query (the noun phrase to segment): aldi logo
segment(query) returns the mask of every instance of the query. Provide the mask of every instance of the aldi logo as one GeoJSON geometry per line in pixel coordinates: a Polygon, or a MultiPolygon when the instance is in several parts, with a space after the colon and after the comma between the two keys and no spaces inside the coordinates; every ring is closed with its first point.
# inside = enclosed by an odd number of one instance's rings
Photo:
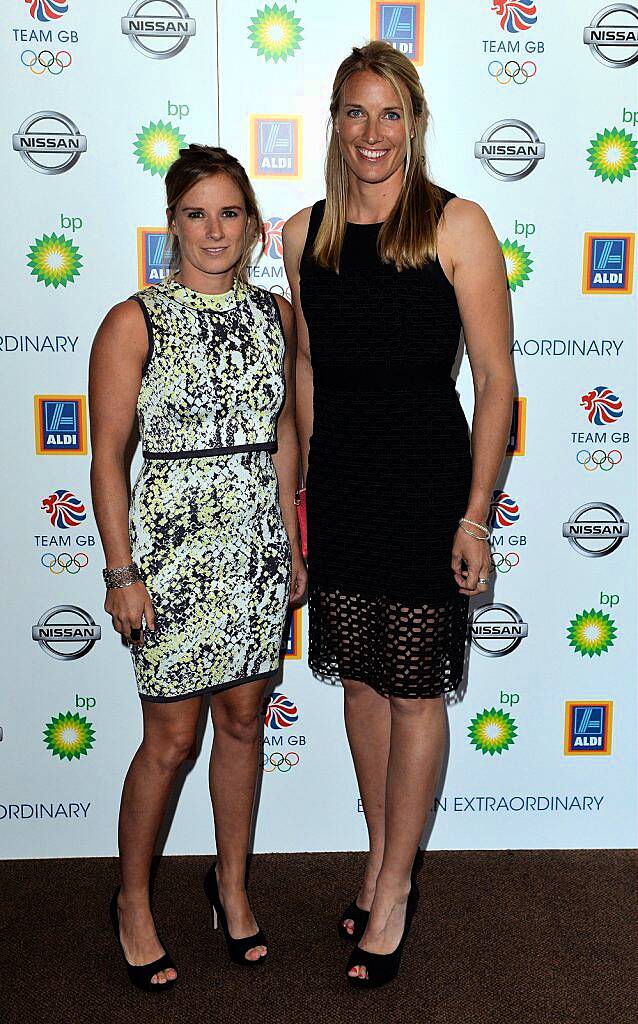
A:
{"type": "Polygon", "coordinates": [[[583,284],[582,289],[584,294],[630,294],[633,290],[633,270],[635,233],[585,233],[583,265],[583,284]]]}
{"type": "Polygon", "coordinates": [[[609,755],[611,751],[613,701],[567,701],[565,707],[565,732],[564,751],[565,755],[609,755]]]}
{"type": "Polygon", "coordinates": [[[301,118],[294,116],[287,117],[251,115],[250,122],[251,146],[251,174],[256,177],[267,177],[281,179],[298,179],[301,175],[301,118]]]}
{"type": "Polygon", "coordinates": [[[54,454],[83,455],[87,454],[87,420],[85,396],[35,395],[34,401],[35,439],[36,455],[54,454]]]}
{"type": "Polygon", "coordinates": [[[302,618],[301,608],[297,608],[291,613],[288,628],[284,635],[284,639],[282,647],[282,656],[287,659],[299,660],[301,657],[301,640],[302,618]]]}
{"type": "Polygon", "coordinates": [[[171,251],[171,238],[165,228],[137,227],[138,278],[138,287],[142,289],[159,282],[168,275],[170,269],[171,251]]]}
{"type": "Polygon", "coordinates": [[[382,2],[382,0],[371,0],[371,38],[389,43],[417,65],[423,65],[425,0],[414,2],[403,0],[393,3],[382,2]]]}
{"type": "Polygon", "coordinates": [[[506,451],[506,456],[521,456],[525,455],[526,430],[526,398],[519,396],[514,399],[511,425],[509,438],[506,451]]]}

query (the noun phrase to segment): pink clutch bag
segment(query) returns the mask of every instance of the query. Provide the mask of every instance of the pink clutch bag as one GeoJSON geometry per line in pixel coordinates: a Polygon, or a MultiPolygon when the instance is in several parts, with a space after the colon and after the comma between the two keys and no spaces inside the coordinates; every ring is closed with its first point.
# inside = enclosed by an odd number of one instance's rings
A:
{"type": "Polygon", "coordinates": [[[306,488],[304,487],[297,491],[295,498],[295,503],[297,510],[297,514],[301,539],[302,554],[305,559],[307,556],[307,526],[306,503],[306,488]]]}

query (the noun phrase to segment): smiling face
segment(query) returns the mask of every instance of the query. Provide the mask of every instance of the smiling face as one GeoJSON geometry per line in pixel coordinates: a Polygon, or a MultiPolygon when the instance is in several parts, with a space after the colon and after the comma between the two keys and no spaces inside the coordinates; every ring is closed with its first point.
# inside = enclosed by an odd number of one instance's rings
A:
{"type": "MultiPolygon", "coordinates": [[[[354,72],[346,81],[342,91],[335,126],[339,133],[340,149],[350,173],[360,180],[371,184],[384,182],[397,173],[402,174],[406,153],[406,128],[401,100],[393,86],[384,78],[368,70],[354,72]]],[[[406,109],[411,110],[407,89],[404,93],[406,109]]],[[[414,129],[409,125],[411,134],[414,129]]]]}
{"type": "Polygon", "coordinates": [[[247,214],[244,196],[239,186],[228,174],[221,172],[201,179],[184,194],[176,205],[169,231],[179,239],[181,258],[179,275],[183,283],[199,291],[222,291],[231,289],[235,268],[243,256],[247,236],[254,228],[247,214]]]}

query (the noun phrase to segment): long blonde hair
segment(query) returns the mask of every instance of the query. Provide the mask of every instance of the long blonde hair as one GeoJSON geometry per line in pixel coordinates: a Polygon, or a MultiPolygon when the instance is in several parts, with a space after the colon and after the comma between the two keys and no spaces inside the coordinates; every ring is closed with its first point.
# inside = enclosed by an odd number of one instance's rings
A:
{"type": "Polygon", "coordinates": [[[326,186],[326,201],[324,213],[314,244],[313,254],[319,265],[338,272],[342,246],[346,228],[348,185],[347,165],[341,152],[335,124],[345,84],[351,75],[358,71],[369,70],[388,81],[399,96],[403,110],[406,139],[406,155],[403,186],[394,207],[379,233],[378,250],[383,262],[395,264],[398,270],[420,267],[436,258],[437,225],[443,208],[442,192],[428,177],[425,154],[425,135],[429,116],[422,86],[415,67],[405,56],[388,44],[380,41],[372,41],[360,48],[354,47],[351,54],[340,64],[334,80],[330,106],[329,140],[325,166],[326,186]],[[407,89],[410,104],[407,108],[401,85],[407,89]]]}
{"type": "MultiPolygon", "coordinates": [[[[180,150],[179,156],[168,170],[165,181],[166,191],[168,228],[173,223],[178,202],[196,183],[204,178],[224,173],[231,177],[242,192],[248,219],[242,255],[235,269],[235,276],[244,282],[247,282],[247,270],[255,245],[259,240],[262,250],[265,242],[263,222],[256,196],[245,170],[238,160],[223,148],[191,143],[188,148],[180,150]]],[[[171,240],[170,272],[172,277],[179,272],[181,265],[181,252],[176,234],[171,240]]]]}

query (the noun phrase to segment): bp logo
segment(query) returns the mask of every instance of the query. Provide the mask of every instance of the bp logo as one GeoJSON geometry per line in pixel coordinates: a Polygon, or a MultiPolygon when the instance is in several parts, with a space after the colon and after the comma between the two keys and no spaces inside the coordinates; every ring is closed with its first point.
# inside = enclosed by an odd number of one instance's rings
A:
{"type": "Polygon", "coordinates": [[[528,624],[523,621],[518,611],[508,605],[493,603],[478,608],[474,613],[469,628],[472,644],[482,655],[493,658],[502,657],[511,653],[519,646],[523,638],[528,637],[528,624]]]}
{"type": "Polygon", "coordinates": [[[591,502],[583,505],[576,509],[562,528],[562,537],[567,538],[573,549],[583,556],[596,558],[605,556],[614,552],[629,534],[629,524],[625,522],[620,512],[612,505],[602,502],[591,502]]]}
{"type": "Polygon", "coordinates": [[[500,754],[514,744],[517,732],[515,721],[507,712],[493,707],[491,710],[485,709],[472,720],[469,727],[469,736],[471,744],[484,754],[488,753],[492,756],[496,753],[500,754]]]}
{"type": "Polygon", "coordinates": [[[87,754],[92,747],[95,734],[91,723],[77,713],[61,713],[47,724],[44,731],[44,741],[46,746],[51,752],[52,756],[58,756],[61,760],[68,759],[69,761],[87,754]]]}
{"type": "Polygon", "coordinates": [[[275,2],[272,6],[266,5],[263,10],[258,10],[256,15],[251,18],[249,29],[249,38],[253,48],[257,50],[257,54],[265,57],[266,61],[272,60],[276,63],[280,60],[286,61],[288,57],[295,55],[295,51],[299,49],[303,30],[300,23],[300,19],[294,16],[293,12],[288,10],[285,4],[280,6],[275,2]]]}
{"type": "Polygon", "coordinates": [[[90,614],[80,607],[68,605],[60,605],[47,610],[40,618],[37,624],[32,627],[32,639],[39,643],[42,650],[52,658],[66,661],[77,660],[90,652],[97,641],[101,639],[101,627],[97,625],[90,614]]]}
{"type": "Polygon", "coordinates": [[[185,140],[185,136],[180,133],[171,123],[160,120],[156,123],[152,122],[137,134],[137,140],[134,146],[134,152],[137,157],[137,163],[141,164],[144,170],[164,177],[172,163],[178,158],[180,149],[185,140]]]}
{"type": "Polygon", "coordinates": [[[638,158],[638,145],[631,134],[623,129],[619,130],[615,127],[596,134],[595,138],[590,140],[587,161],[594,174],[602,180],[613,182],[630,176],[635,169],[638,158]]]}
{"type": "Polygon", "coordinates": [[[599,656],[613,646],[617,633],[614,620],[607,614],[592,608],[590,611],[584,610],[582,614],[576,614],[575,618],[571,620],[567,632],[567,637],[575,652],[579,652],[583,658],[586,654],[591,658],[595,655],[599,656]]]}
{"type": "Polygon", "coordinates": [[[136,0],[130,8],[127,15],[121,18],[121,31],[138,51],[147,57],[157,59],[169,59],[180,53],[196,33],[196,22],[189,15],[187,10],[179,0],[136,0]]]}
{"type": "Polygon", "coordinates": [[[583,40],[595,58],[607,67],[619,69],[626,68],[638,62],[638,10],[634,5],[625,3],[614,3],[604,8],[595,15],[590,24],[584,29],[583,40]]]}
{"type": "Polygon", "coordinates": [[[537,133],[528,123],[515,119],[505,119],[495,123],[486,130],[480,140],[475,143],[474,155],[489,174],[501,181],[512,182],[524,179],[535,169],[539,161],[545,158],[546,152],[545,144],[541,142],[537,133]]]}
{"type": "Polygon", "coordinates": [[[522,245],[517,242],[506,239],[501,245],[505,262],[508,282],[510,288],[513,292],[519,287],[523,287],[528,280],[532,272],[532,261],[530,252],[522,245]]]}
{"type": "Polygon", "coordinates": [[[44,110],[35,113],[26,118],[12,138],[12,149],[19,153],[27,165],[38,172],[49,175],[57,175],[69,170],[78,162],[81,154],[87,151],[87,140],[85,135],[81,134],[78,127],[67,115],[52,110],[44,110]]]}
{"type": "Polygon", "coordinates": [[[78,246],[73,245],[73,240],[53,232],[49,235],[45,234],[31,245],[27,257],[27,264],[31,271],[31,275],[36,277],[37,282],[43,282],[46,287],[52,286],[56,289],[61,285],[65,287],[79,276],[83,259],[78,246]]]}

